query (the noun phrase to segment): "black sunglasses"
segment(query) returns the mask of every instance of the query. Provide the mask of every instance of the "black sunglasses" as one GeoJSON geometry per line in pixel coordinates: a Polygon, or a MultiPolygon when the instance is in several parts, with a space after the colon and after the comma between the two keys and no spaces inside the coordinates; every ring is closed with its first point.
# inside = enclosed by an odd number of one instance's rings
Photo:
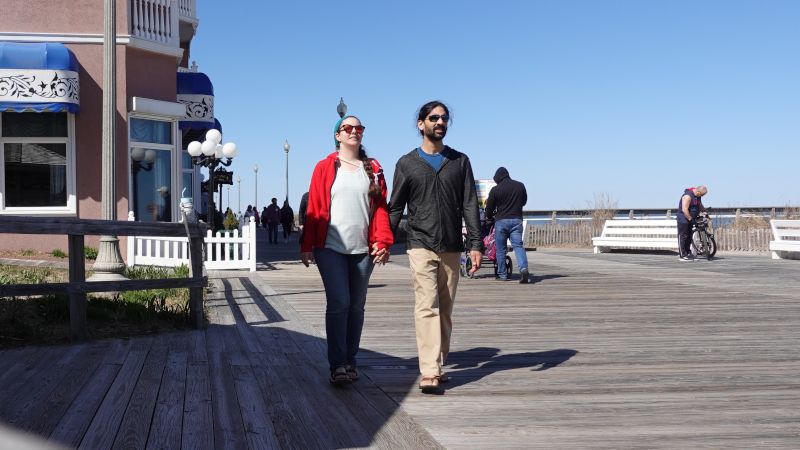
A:
{"type": "Polygon", "coordinates": [[[435,123],[439,121],[439,119],[441,119],[446,123],[448,123],[450,118],[449,115],[431,115],[426,118],[432,123],[435,123]]]}

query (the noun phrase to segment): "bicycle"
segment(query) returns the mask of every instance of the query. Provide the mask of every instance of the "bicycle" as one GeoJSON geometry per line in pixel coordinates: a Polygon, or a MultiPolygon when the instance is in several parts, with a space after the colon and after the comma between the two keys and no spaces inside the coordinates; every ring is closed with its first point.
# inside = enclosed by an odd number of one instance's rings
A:
{"type": "Polygon", "coordinates": [[[693,222],[692,240],[691,242],[692,252],[695,257],[704,256],[709,260],[713,258],[717,251],[717,247],[714,235],[711,229],[711,220],[707,211],[701,211],[693,222]]]}

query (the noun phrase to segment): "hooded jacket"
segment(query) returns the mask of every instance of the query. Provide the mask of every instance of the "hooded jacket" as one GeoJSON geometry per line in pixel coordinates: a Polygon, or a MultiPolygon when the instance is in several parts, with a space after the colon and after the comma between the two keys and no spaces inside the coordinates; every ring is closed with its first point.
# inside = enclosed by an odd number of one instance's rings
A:
{"type": "MultiPolygon", "coordinates": [[[[330,221],[331,189],[337,173],[336,163],[338,156],[338,152],[333,152],[324,159],[318,162],[313,172],[308,194],[308,203],[304,223],[304,228],[300,242],[301,252],[309,252],[316,248],[324,248],[330,221]]],[[[368,233],[368,243],[371,251],[373,244],[378,243],[378,248],[388,248],[395,242],[389,225],[388,210],[386,201],[387,189],[383,172],[379,163],[375,159],[370,159],[373,171],[373,183],[379,184],[381,191],[379,198],[370,197],[370,208],[371,214],[368,233]]]]}
{"type": "Polygon", "coordinates": [[[524,184],[510,178],[508,170],[504,166],[497,169],[493,178],[497,185],[490,190],[486,204],[486,217],[490,219],[493,218],[497,220],[504,219],[523,219],[522,211],[524,206],[527,202],[527,193],[524,184]]]}
{"type": "Polygon", "coordinates": [[[481,237],[478,205],[474,177],[469,159],[466,155],[446,146],[443,163],[437,171],[417,153],[416,149],[401,157],[396,166],[393,178],[393,187],[390,205],[390,218],[392,229],[397,231],[404,209],[408,206],[408,216],[406,225],[408,248],[424,248],[437,253],[452,252],[460,252],[464,250],[464,240],[462,236],[462,218],[466,227],[468,247],[472,250],[484,251],[481,237]]]}

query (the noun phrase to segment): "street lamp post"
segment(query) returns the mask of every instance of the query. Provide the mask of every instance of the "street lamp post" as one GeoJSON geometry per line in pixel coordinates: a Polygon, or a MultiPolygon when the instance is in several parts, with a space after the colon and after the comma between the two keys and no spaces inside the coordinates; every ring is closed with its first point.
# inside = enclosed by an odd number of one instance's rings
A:
{"type": "Polygon", "coordinates": [[[285,152],[286,158],[286,169],[285,173],[286,183],[286,195],[285,199],[288,203],[288,185],[289,187],[288,180],[288,158],[290,147],[290,143],[289,145],[288,140],[285,140],[285,142],[283,146],[285,152]]]}
{"type": "MultiPolygon", "coordinates": [[[[116,166],[115,152],[116,146],[116,63],[116,5],[114,0],[104,0],[104,4],[103,65],[102,145],[101,168],[101,219],[106,220],[116,220],[116,193],[115,184],[117,177],[115,176],[116,166]]],[[[88,281],[101,281],[122,280],[126,279],[123,274],[125,267],[120,251],[118,238],[114,235],[101,235],[98,251],[98,255],[92,268],[94,273],[88,281]]]]}
{"type": "Polygon", "coordinates": [[[241,177],[237,176],[238,192],[238,208],[237,212],[240,216],[241,212],[241,177]]]}
{"type": "Polygon", "coordinates": [[[256,211],[258,211],[257,192],[258,192],[257,183],[257,176],[259,168],[257,164],[253,165],[253,169],[255,176],[255,203],[254,207],[256,208],[256,211]]]}
{"type": "Polygon", "coordinates": [[[340,101],[338,105],[337,106],[337,112],[341,119],[346,114],[347,110],[347,106],[343,101],[343,97],[340,97],[340,101]]]}
{"type": "Polygon", "coordinates": [[[215,129],[211,129],[206,134],[206,139],[204,142],[194,141],[190,142],[187,148],[189,154],[192,158],[192,164],[207,167],[209,172],[208,187],[208,222],[211,229],[214,230],[214,216],[215,210],[213,198],[216,187],[215,178],[218,171],[225,171],[223,167],[216,168],[220,165],[226,167],[230,166],[237,153],[237,146],[233,143],[220,144],[222,137],[221,133],[215,129]]]}

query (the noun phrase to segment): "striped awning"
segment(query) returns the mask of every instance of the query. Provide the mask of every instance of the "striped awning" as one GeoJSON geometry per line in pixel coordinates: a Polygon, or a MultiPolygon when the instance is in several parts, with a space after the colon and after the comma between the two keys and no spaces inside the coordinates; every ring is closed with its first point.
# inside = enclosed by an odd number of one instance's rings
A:
{"type": "Polygon", "coordinates": [[[78,65],[73,53],[62,43],[34,43],[0,42],[0,112],[64,112],[79,113],[79,86],[78,65]]]}

